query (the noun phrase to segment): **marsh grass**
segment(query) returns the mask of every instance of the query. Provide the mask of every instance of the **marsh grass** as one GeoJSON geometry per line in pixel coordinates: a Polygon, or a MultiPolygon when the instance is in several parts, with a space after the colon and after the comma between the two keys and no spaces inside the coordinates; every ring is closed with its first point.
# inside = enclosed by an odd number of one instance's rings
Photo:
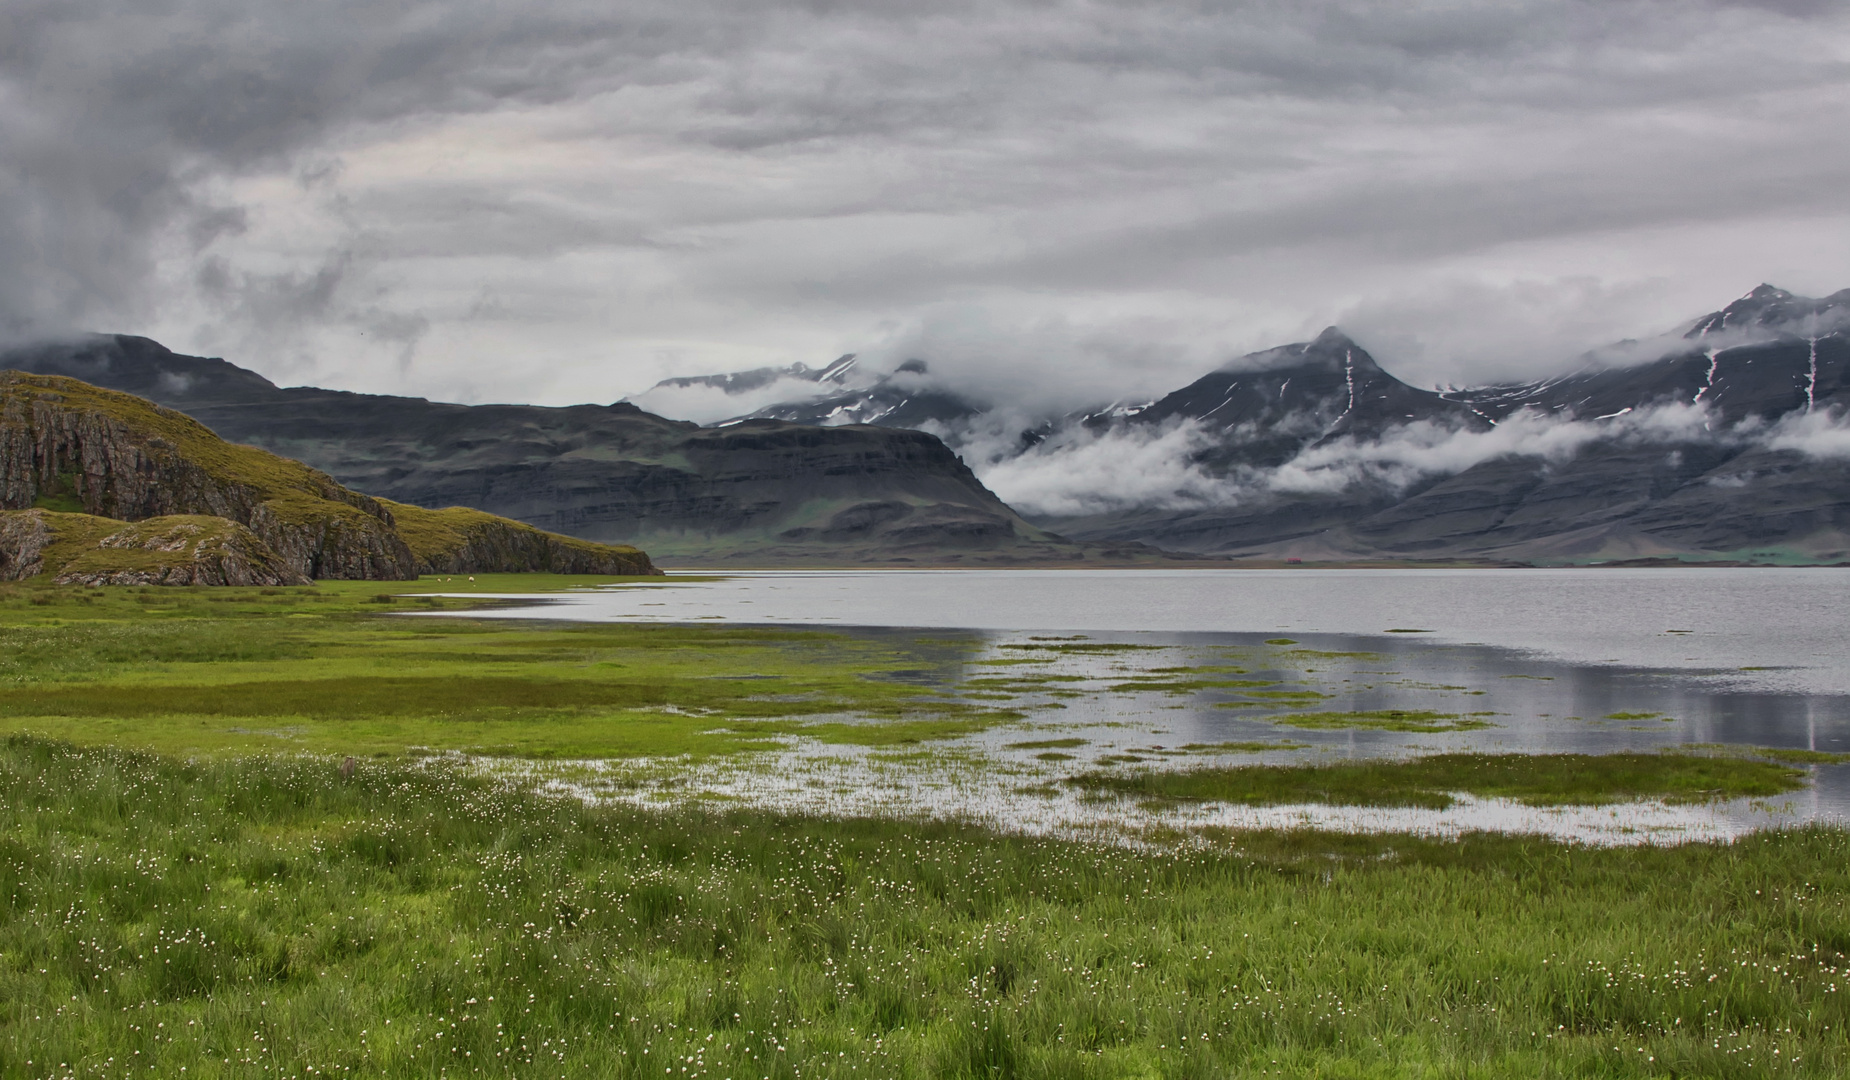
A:
{"type": "Polygon", "coordinates": [[[1779,796],[1802,788],[1808,775],[1804,770],[1779,763],[1742,758],[1684,754],[1491,754],[1453,753],[1396,761],[1374,759],[1322,764],[1236,766],[1172,772],[1086,773],[1070,781],[1084,790],[1155,800],[1209,801],[1249,805],[1323,804],[1327,805],[1444,808],[1454,805],[1454,792],[1511,799],[1532,806],[1599,805],[1644,799],[1688,804],[1726,798],[1779,796]]]}
{"type": "Polygon", "coordinates": [[[1139,850],[1016,837],[943,823],[786,817],[714,807],[653,813],[539,797],[511,784],[445,767],[266,756],[192,761],[12,737],[0,747],[0,1076],[369,1077],[761,1077],[1478,1076],[1834,1076],[1847,1068],[1850,837],[1822,828],[1660,849],[1603,850],[1480,835],[1453,842],[1298,833],[1233,833],[1197,849],[1139,850]]]}
{"type": "Polygon", "coordinates": [[[424,589],[481,594],[586,584],[588,579],[534,574],[429,577],[422,582],[327,582],[313,587],[250,589],[0,587],[0,731],[31,732],[82,742],[208,753],[277,749],[365,755],[447,750],[534,757],[701,756],[765,749],[793,736],[852,745],[895,745],[961,737],[1024,717],[1020,711],[953,699],[938,690],[980,644],[954,635],[868,637],[737,627],[507,623],[465,618],[406,618],[386,611],[452,612],[481,600],[408,595],[424,589]]]}
{"type": "Polygon", "coordinates": [[[1832,765],[1850,763],[1850,753],[1823,751],[1801,748],[1753,746],[1754,745],[1708,743],[1704,744],[1688,744],[1685,749],[1711,754],[1758,758],[1796,765],[1832,765]]]}
{"type": "Polygon", "coordinates": [[[1421,710],[1376,710],[1370,711],[1296,713],[1269,717],[1272,723],[1310,730],[1370,730],[1419,733],[1477,730],[1494,726],[1489,722],[1478,718],[1421,710]]]}
{"type": "Polygon", "coordinates": [[[1180,750],[1192,753],[1256,753],[1305,749],[1311,744],[1288,741],[1273,741],[1239,740],[1213,743],[1191,743],[1183,745],[1180,750]]]}

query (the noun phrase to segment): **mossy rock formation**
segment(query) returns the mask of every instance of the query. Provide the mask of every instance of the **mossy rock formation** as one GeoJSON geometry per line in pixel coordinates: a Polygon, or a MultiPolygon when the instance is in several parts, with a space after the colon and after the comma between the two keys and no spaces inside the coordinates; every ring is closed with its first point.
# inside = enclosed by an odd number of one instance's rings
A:
{"type": "Polygon", "coordinates": [[[415,555],[420,573],[531,572],[566,574],[646,575],[657,573],[646,554],[633,547],[602,544],[546,532],[531,525],[461,506],[435,510],[380,499],[392,512],[399,533],[415,555]]]}
{"type": "Polygon", "coordinates": [[[311,584],[248,527],[221,517],[201,515],[166,515],[132,523],[94,516],[37,510],[0,511],[0,579],[15,580],[49,573],[58,584],[113,585],[300,585],[311,584]]]}
{"type": "Polygon", "coordinates": [[[0,372],[0,511],[41,511],[35,515],[8,514],[0,532],[0,576],[19,577],[50,573],[75,581],[160,583],[274,583],[322,578],[408,580],[423,572],[495,572],[537,570],[631,574],[657,573],[643,552],[556,536],[525,525],[463,508],[436,511],[385,502],[347,489],[320,471],[260,449],[228,443],[190,417],[131,395],[104,390],[71,378],[0,372]],[[395,511],[405,513],[409,532],[402,532],[395,511]]]}

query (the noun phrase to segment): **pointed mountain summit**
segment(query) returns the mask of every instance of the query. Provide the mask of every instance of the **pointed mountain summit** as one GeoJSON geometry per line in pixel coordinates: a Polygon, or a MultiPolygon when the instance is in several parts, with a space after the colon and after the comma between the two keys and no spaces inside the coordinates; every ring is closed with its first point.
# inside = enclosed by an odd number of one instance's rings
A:
{"type": "Polygon", "coordinates": [[[659,380],[652,389],[685,389],[698,387],[716,389],[730,395],[740,394],[772,385],[782,380],[789,380],[838,387],[844,385],[857,364],[857,355],[849,352],[819,370],[800,362],[782,367],[764,367],[737,372],[710,375],[675,377],[659,380]]]}
{"type": "Polygon", "coordinates": [[[1217,436],[1222,448],[1213,455],[1215,465],[1280,465],[1307,446],[1344,435],[1369,436],[1391,427],[1422,420],[1474,428],[1490,426],[1467,405],[1409,385],[1385,371],[1367,351],[1334,325],[1314,339],[1243,356],[1134,414],[1133,422],[1145,425],[1192,419],[1217,436]]]}
{"type": "Polygon", "coordinates": [[[1822,298],[1805,297],[1764,283],[1722,309],[1699,318],[1683,336],[1696,341],[1724,331],[1772,331],[1810,337],[1824,331],[1841,330],[1846,322],[1850,322],[1850,288],[1822,298]]]}

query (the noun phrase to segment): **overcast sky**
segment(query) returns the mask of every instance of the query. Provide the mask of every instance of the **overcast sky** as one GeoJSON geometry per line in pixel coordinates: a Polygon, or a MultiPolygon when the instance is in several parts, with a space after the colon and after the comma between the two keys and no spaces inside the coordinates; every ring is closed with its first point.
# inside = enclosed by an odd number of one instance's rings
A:
{"type": "Polygon", "coordinates": [[[1850,285],[1850,3],[1764,2],[1143,3],[713,0],[371,2],[252,0],[7,0],[0,8],[0,322],[13,338],[88,329],[148,334],[181,351],[221,355],[279,380],[460,400],[611,401],[666,377],[863,354],[878,363],[917,354],[970,387],[1074,399],[1171,389],[1237,354],[1342,326],[1409,382],[1466,381],[1543,370],[1608,339],[1657,333],[1767,280],[1813,296],[1850,285]]]}

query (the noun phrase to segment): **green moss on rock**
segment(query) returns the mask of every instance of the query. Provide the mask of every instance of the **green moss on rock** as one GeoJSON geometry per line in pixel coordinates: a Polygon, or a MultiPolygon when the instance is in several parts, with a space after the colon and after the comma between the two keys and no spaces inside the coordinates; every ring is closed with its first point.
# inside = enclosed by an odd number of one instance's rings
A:
{"type": "Polygon", "coordinates": [[[318,578],[408,580],[422,572],[475,573],[535,571],[628,575],[658,573],[642,551],[559,536],[516,521],[461,507],[437,510],[386,502],[347,489],[322,472],[263,450],[227,442],[190,417],[134,396],[95,387],[73,378],[0,372],[0,511],[34,510],[38,517],[9,517],[0,534],[0,575],[16,578],[51,573],[87,582],[184,583],[277,583],[318,578]]]}
{"type": "Polygon", "coordinates": [[[380,499],[394,517],[397,531],[414,553],[420,573],[546,572],[572,574],[649,575],[660,574],[643,551],[626,545],[608,545],[550,533],[527,524],[466,507],[455,506],[436,510],[380,499]]]}
{"type": "Polygon", "coordinates": [[[99,389],[74,379],[0,372],[0,509],[26,509],[46,501],[58,506],[80,505],[86,514],[129,522],[175,514],[223,517],[253,531],[301,577],[408,579],[416,576],[415,559],[393,528],[391,516],[377,500],[349,490],[309,466],[254,448],[229,443],[187,416],[127,394],[99,389]]]}
{"type": "Polygon", "coordinates": [[[0,578],[14,580],[47,575],[60,584],[111,585],[308,585],[310,580],[295,571],[251,530],[225,518],[202,515],[168,515],[131,523],[84,514],[69,514],[36,510],[0,511],[0,578]]]}

